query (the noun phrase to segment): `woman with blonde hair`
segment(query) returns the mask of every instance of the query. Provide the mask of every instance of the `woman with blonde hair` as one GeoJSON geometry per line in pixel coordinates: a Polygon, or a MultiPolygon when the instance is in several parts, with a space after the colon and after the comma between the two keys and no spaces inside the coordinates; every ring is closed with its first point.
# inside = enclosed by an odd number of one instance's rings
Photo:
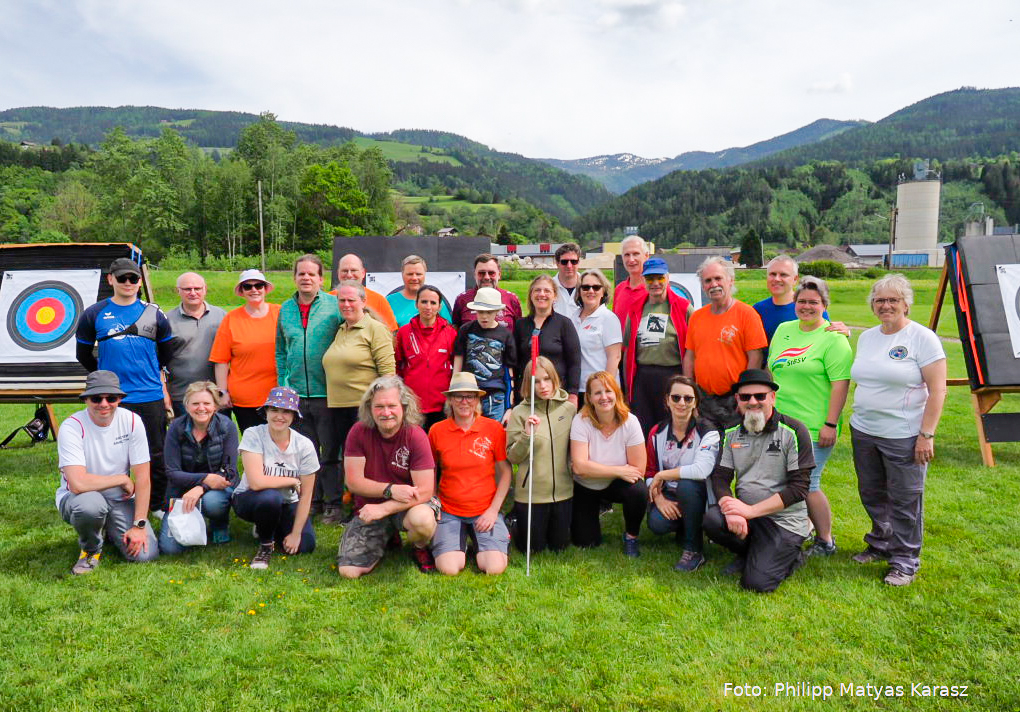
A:
{"type": "Polygon", "coordinates": [[[599,515],[600,505],[603,500],[622,503],[625,526],[622,549],[628,557],[639,557],[638,537],[646,509],[648,493],[644,478],[647,460],[645,442],[639,421],[629,410],[615,378],[604,370],[590,375],[585,386],[586,397],[585,404],[572,421],[570,437],[570,453],[575,482],[572,529],[572,542],[579,547],[599,546],[602,540],[599,515]]]}
{"type": "Polygon", "coordinates": [[[548,357],[558,373],[562,386],[567,392],[570,400],[576,407],[581,368],[580,347],[577,334],[571,319],[554,311],[553,306],[556,301],[557,287],[554,279],[548,275],[539,275],[532,280],[528,293],[528,315],[517,320],[514,325],[514,334],[517,362],[514,368],[515,389],[519,391],[524,381],[522,376],[525,365],[530,361],[532,336],[537,334],[539,343],[539,354],[548,357]]]}

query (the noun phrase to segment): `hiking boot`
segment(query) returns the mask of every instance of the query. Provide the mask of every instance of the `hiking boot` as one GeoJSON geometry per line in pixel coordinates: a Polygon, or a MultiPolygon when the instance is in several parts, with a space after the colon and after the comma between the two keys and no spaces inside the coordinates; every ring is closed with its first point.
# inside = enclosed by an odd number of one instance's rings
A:
{"type": "Polygon", "coordinates": [[[915,578],[915,574],[909,574],[899,569],[891,568],[883,580],[885,584],[893,586],[906,586],[911,584],[915,578]]]}
{"type": "Polygon", "coordinates": [[[705,561],[704,557],[701,553],[688,550],[684,550],[680,560],[673,566],[674,570],[678,571],[691,572],[695,571],[703,565],[705,561]]]}
{"type": "Polygon", "coordinates": [[[742,574],[746,564],[745,558],[741,556],[736,556],[732,562],[722,569],[721,574],[727,576],[738,575],[742,574]]]}
{"type": "Polygon", "coordinates": [[[344,519],[343,515],[342,508],[338,506],[325,506],[323,512],[321,523],[327,525],[334,525],[343,523],[344,519]]]}
{"type": "Polygon", "coordinates": [[[81,575],[90,573],[100,564],[101,551],[93,553],[89,553],[81,550],[79,558],[71,570],[72,575],[81,575]]]}
{"type": "Polygon", "coordinates": [[[867,549],[852,556],[852,560],[861,564],[867,564],[886,560],[887,556],[875,549],[868,547],[867,549]]]}
{"type": "Polygon", "coordinates": [[[416,547],[412,547],[411,557],[415,562],[418,567],[419,571],[426,574],[435,571],[435,563],[434,558],[427,547],[422,548],[416,547]]]}
{"type": "Polygon", "coordinates": [[[624,534],[623,537],[623,552],[627,557],[636,558],[640,556],[639,544],[637,538],[632,538],[624,534]]]}
{"type": "Polygon", "coordinates": [[[826,542],[818,536],[816,536],[812,545],[807,550],[807,556],[822,556],[829,557],[837,551],[834,536],[831,542],[826,542]]]}
{"type": "Polygon", "coordinates": [[[268,569],[271,558],[275,548],[273,543],[267,544],[260,544],[258,551],[249,564],[250,569],[257,569],[261,570],[268,569]]]}

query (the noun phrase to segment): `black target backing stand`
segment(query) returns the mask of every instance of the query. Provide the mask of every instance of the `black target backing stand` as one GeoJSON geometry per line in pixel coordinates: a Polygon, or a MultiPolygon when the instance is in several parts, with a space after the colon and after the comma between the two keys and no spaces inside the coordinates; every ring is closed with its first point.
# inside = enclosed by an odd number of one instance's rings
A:
{"type": "MultiPolygon", "coordinates": [[[[929,326],[935,332],[948,286],[952,290],[961,343],[968,374],[967,379],[947,379],[947,386],[970,386],[979,445],[984,465],[990,467],[996,466],[991,444],[998,442],[1020,442],[1020,413],[991,413],[1005,393],[1020,393],[1020,359],[1014,357],[995,264],[1020,264],[1020,239],[1013,235],[990,236],[962,237],[946,248],[946,258],[935,296],[929,326]]],[[[1020,315],[1020,293],[1014,305],[1020,315]]]]}

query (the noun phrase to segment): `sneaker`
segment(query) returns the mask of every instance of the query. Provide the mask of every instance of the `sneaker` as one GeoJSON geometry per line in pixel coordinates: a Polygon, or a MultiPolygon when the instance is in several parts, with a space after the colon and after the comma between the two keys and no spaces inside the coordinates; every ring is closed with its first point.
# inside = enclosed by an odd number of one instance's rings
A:
{"type": "Polygon", "coordinates": [[[337,506],[326,506],[323,511],[323,515],[321,521],[322,524],[331,525],[339,524],[343,523],[343,515],[341,507],[337,506]]]}
{"type": "Polygon", "coordinates": [[[737,555],[732,562],[722,569],[721,574],[727,576],[738,575],[742,574],[746,564],[745,558],[737,555]]]}
{"type": "Polygon", "coordinates": [[[90,573],[100,564],[101,551],[89,554],[87,551],[82,550],[78,559],[70,572],[74,575],[80,575],[90,573]]]}
{"type": "Polygon", "coordinates": [[[632,558],[636,558],[640,556],[638,539],[629,537],[625,533],[623,536],[623,551],[625,555],[632,558]]]}
{"type": "Polygon", "coordinates": [[[420,572],[425,573],[432,573],[435,569],[435,562],[433,556],[427,547],[423,548],[416,547],[412,547],[411,557],[417,565],[420,572]]]}
{"type": "Polygon", "coordinates": [[[906,586],[911,584],[915,578],[915,574],[909,574],[895,568],[891,568],[883,580],[885,584],[893,586],[906,586]]]}
{"type": "Polygon", "coordinates": [[[274,551],[274,543],[260,544],[258,551],[249,564],[250,569],[268,569],[271,558],[274,551]]]}
{"type": "Polygon", "coordinates": [[[230,532],[226,529],[217,529],[211,531],[211,542],[214,544],[220,544],[229,543],[231,540],[230,532]]]}
{"type": "Polygon", "coordinates": [[[599,517],[604,516],[613,512],[613,503],[604,501],[600,503],[599,517]]]}
{"type": "Polygon", "coordinates": [[[808,548],[807,553],[808,556],[830,556],[836,552],[837,548],[834,537],[831,542],[826,542],[822,539],[816,536],[812,545],[808,548]]]}
{"type": "Polygon", "coordinates": [[[705,561],[704,557],[701,553],[688,550],[684,550],[680,560],[673,566],[674,570],[679,571],[691,572],[695,571],[703,565],[705,561]]]}
{"type": "Polygon", "coordinates": [[[868,547],[867,549],[852,556],[852,560],[861,564],[867,564],[886,560],[887,556],[875,549],[868,547]]]}

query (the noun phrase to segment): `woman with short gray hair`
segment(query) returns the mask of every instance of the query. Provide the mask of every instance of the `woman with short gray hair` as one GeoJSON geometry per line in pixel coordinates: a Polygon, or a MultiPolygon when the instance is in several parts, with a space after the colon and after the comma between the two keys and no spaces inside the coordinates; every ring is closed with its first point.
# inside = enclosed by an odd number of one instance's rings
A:
{"type": "Polygon", "coordinates": [[[580,276],[574,300],[581,309],[572,319],[579,340],[581,365],[579,385],[578,404],[583,406],[584,390],[588,376],[595,372],[606,371],[614,375],[618,374],[622,351],[622,327],[619,319],[607,306],[610,284],[600,269],[589,269],[580,276]]]}
{"type": "Polygon", "coordinates": [[[853,557],[854,561],[864,564],[885,560],[890,564],[884,582],[898,587],[912,583],[919,568],[923,533],[923,493],[927,468],[934,455],[934,438],[946,395],[947,358],[940,341],[932,331],[908,318],[914,292],[905,276],[890,273],[873,284],[868,301],[881,324],[861,334],[850,376],[857,384],[850,423],[854,459],[860,497],[873,525],[864,538],[868,548],[853,557]]]}

